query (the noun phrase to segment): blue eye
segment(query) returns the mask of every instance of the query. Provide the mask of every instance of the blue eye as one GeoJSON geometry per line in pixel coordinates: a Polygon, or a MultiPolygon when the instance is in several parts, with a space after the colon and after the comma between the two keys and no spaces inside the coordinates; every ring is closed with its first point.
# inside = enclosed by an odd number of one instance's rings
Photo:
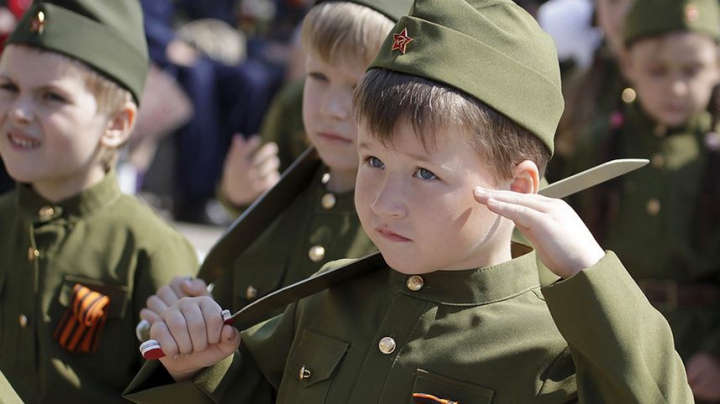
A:
{"type": "Polygon", "coordinates": [[[367,161],[370,166],[376,168],[384,168],[384,164],[381,160],[376,157],[372,156],[371,156],[367,158],[367,161]]]}
{"type": "Polygon", "coordinates": [[[437,176],[431,171],[424,168],[420,168],[416,171],[415,176],[418,178],[425,180],[432,180],[437,179],[437,176]]]}

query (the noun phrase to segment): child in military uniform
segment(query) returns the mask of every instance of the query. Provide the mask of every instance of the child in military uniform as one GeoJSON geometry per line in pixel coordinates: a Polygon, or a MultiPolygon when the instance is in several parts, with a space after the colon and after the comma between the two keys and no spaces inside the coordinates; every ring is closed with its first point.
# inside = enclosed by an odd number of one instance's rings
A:
{"type": "MultiPolygon", "coordinates": [[[[410,9],[409,0],[360,0],[356,1],[325,1],[313,7],[304,20],[302,38],[306,50],[306,78],[303,103],[303,116],[306,129],[319,157],[309,164],[297,166],[294,171],[308,171],[310,180],[296,193],[284,197],[289,203],[266,229],[242,229],[251,232],[262,232],[250,247],[227,265],[228,269],[215,281],[211,294],[222,307],[238,310],[251,302],[280,288],[306,278],[315,273],[327,262],[346,257],[359,258],[377,250],[361,227],[353,201],[353,194],[358,166],[357,147],[357,128],[352,116],[352,92],[392,26],[391,18],[396,20],[410,9]]],[[[177,278],[148,301],[148,307],[141,315],[150,322],[181,297],[206,294],[203,280],[189,280],[177,278]]],[[[269,203],[265,202],[251,208],[258,212],[264,211],[269,203]]],[[[277,187],[288,187],[282,181],[277,187]]]]}
{"type": "Polygon", "coordinates": [[[0,198],[0,221],[3,233],[0,244],[0,368],[25,403],[89,402],[122,403],[121,393],[141,364],[133,329],[148,296],[175,275],[195,273],[198,259],[189,242],[136,199],[121,194],[113,167],[118,148],[126,142],[133,128],[148,66],[141,11],[136,1],[59,0],[35,2],[11,35],[0,60],[0,154],[10,175],[18,182],[16,189],[0,198]]]}
{"type": "Polygon", "coordinates": [[[619,120],[603,122],[584,135],[579,146],[575,164],[577,172],[593,162],[620,157],[648,158],[651,166],[586,193],[579,198],[578,209],[602,245],[615,251],[653,304],[665,314],[673,330],[677,350],[686,363],[690,383],[697,398],[715,402],[720,401],[720,189],[720,139],[718,135],[718,110],[712,99],[713,88],[720,82],[720,66],[718,46],[720,39],[720,8],[716,0],[637,0],[626,18],[624,39],[627,49],[623,54],[623,67],[637,95],[635,102],[626,105],[619,120]]]}
{"type": "Polygon", "coordinates": [[[661,402],[686,403],[692,400],[681,361],[673,349],[670,330],[662,316],[650,306],[612,252],[604,252],[572,209],[562,201],[536,195],[542,171],[552,151],[554,129],[564,106],[554,45],[529,15],[509,0],[416,0],[412,13],[399,21],[355,93],[355,106],[359,123],[359,167],[355,202],[363,226],[382,253],[350,264],[346,268],[367,267],[364,274],[293,304],[281,315],[242,333],[222,322],[219,306],[207,297],[184,299],[163,313],[150,332],[169,356],[144,368],[126,392],[126,397],[139,403],[174,401],[190,402],[315,403],[478,403],[661,402]],[[565,280],[539,289],[535,253],[518,245],[511,247],[513,221],[531,241],[544,264],[565,280]]]}

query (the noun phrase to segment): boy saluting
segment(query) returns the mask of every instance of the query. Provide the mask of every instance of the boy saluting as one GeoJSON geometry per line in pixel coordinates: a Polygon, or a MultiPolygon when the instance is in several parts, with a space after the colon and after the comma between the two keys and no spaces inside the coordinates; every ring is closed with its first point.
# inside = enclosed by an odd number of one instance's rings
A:
{"type": "Polygon", "coordinates": [[[668,324],[645,300],[614,254],[602,250],[573,210],[561,201],[535,195],[544,167],[552,152],[552,138],[563,107],[555,47],[530,16],[509,0],[417,0],[410,16],[401,18],[358,88],[354,98],[359,126],[359,168],[356,189],[356,205],[361,223],[382,254],[359,262],[377,269],[293,304],[282,315],[242,333],[222,323],[220,308],[209,298],[184,299],[163,313],[150,332],[168,355],[160,365],[146,366],[126,392],[126,397],[140,403],[159,402],[173,396],[186,402],[369,403],[559,403],[578,402],[629,403],[692,402],[683,367],[673,348],[668,324]],[[535,254],[510,243],[514,223],[531,240],[544,264],[564,279],[541,290],[538,286],[535,254]]]}

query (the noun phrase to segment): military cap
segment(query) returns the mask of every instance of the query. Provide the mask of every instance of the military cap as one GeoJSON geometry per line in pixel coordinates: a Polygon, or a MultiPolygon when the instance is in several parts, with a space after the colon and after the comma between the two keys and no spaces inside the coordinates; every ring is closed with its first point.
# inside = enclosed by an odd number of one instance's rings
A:
{"type": "Polygon", "coordinates": [[[128,90],[139,104],[149,67],[147,44],[143,27],[142,11],[137,0],[44,0],[35,2],[26,12],[8,39],[6,44],[22,44],[60,53],[83,62],[90,66],[128,90]]]}
{"type": "Polygon", "coordinates": [[[552,153],[553,137],[564,107],[556,48],[553,41],[527,12],[510,0],[417,0],[409,16],[402,17],[382,46],[378,55],[368,68],[381,68],[422,77],[451,86],[475,98],[499,112],[539,137],[552,153]]]}
{"type": "Polygon", "coordinates": [[[660,35],[675,31],[688,31],[704,33],[709,35],[717,40],[720,40],[720,6],[717,0],[636,0],[626,16],[624,32],[624,41],[627,46],[643,37],[660,35]]]}
{"type": "Polygon", "coordinates": [[[374,10],[384,15],[394,22],[398,21],[403,16],[408,14],[414,0],[316,0],[315,5],[326,2],[333,1],[344,1],[364,6],[374,10]]]}

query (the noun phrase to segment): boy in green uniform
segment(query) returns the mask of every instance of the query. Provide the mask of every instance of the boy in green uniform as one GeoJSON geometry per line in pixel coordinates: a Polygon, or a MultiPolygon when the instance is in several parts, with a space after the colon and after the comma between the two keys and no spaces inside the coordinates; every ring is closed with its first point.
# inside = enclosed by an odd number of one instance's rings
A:
{"type": "Polygon", "coordinates": [[[626,105],[618,126],[607,121],[597,125],[581,139],[574,165],[578,171],[595,162],[618,157],[648,158],[651,166],[581,195],[577,208],[603,246],[616,252],[652,303],[665,314],[673,330],[677,350],[686,363],[690,383],[697,398],[714,402],[720,401],[720,139],[718,135],[717,107],[711,102],[713,89],[720,81],[720,63],[718,45],[720,38],[720,8],[716,0],[637,0],[627,17],[624,39],[627,49],[623,54],[624,69],[637,94],[637,101],[626,105]]]}
{"type": "MultiPolygon", "coordinates": [[[[323,1],[312,8],[304,20],[302,38],[306,51],[306,78],[303,103],[303,118],[309,136],[320,158],[313,163],[299,166],[293,169],[311,171],[308,176],[312,179],[296,193],[285,197],[290,203],[266,229],[242,229],[261,233],[250,247],[228,264],[228,268],[214,283],[212,295],[221,306],[236,310],[280,288],[309,277],[330,261],[343,258],[359,258],[377,250],[361,227],[353,200],[357,163],[357,129],[352,114],[352,92],[395,21],[410,9],[410,0],[361,0],[356,1],[323,1]]],[[[148,307],[141,315],[151,323],[165,309],[184,296],[195,296],[206,293],[204,281],[177,278],[148,301],[148,307]]],[[[267,201],[250,208],[260,212],[267,208],[267,201]]]]}
{"type": "Polygon", "coordinates": [[[98,2],[94,0],[59,0],[34,3],[10,37],[0,60],[0,154],[9,174],[19,183],[14,191],[0,198],[0,368],[25,403],[87,402],[120,403],[122,390],[142,364],[134,334],[134,326],[148,296],[174,276],[192,274],[197,268],[197,256],[189,242],[137,199],[121,194],[113,167],[118,149],[126,142],[134,126],[148,66],[140,6],[133,0],[98,2]]]}
{"type": "Polygon", "coordinates": [[[223,323],[218,305],[207,297],[184,299],[163,313],[150,332],[169,356],[145,367],[126,391],[126,397],[141,404],[165,401],[263,403],[539,403],[602,402],[687,403],[692,400],[682,364],[673,349],[671,333],[663,317],[649,305],[614,255],[603,251],[571,208],[561,201],[536,195],[543,169],[551,153],[553,134],[563,106],[558,66],[553,44],[528,14],[509,0],[417,0],[410,15],[399,20],[356,92],[355,106],[359,123],[359,158],[356,204],[363,226],[382,253],[350,264],[347,268],[367,267],[364,274],[293,304],[281,315],[242,333],[223,323]],[[513,221],[532,243],[544,264],[565,280],[539,290],[535,254],[522,246],[511,247],[513,221]]]}

